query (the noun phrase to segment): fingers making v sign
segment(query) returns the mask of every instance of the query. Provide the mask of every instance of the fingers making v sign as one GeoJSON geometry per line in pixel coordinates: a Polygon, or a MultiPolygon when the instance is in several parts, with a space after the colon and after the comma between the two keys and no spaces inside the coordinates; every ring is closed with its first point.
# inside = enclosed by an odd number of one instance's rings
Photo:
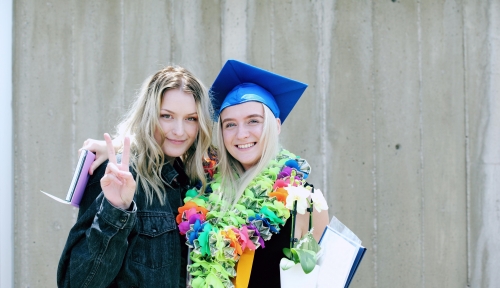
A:
{"type": "Polygon", "coordinates": [[[111,138],[106,132],[104,136],[107,148],[109,161],[106,168],[104,176],[102,177],[100,181],[103,192],[107,200],[114,206],[125,210],[129,208],[133,199],[136,187],[136,183],[132,175],[129,170],[130,148],[130,139],[125,136],[121,163],[117,163],[117,160],[111,138]]]}

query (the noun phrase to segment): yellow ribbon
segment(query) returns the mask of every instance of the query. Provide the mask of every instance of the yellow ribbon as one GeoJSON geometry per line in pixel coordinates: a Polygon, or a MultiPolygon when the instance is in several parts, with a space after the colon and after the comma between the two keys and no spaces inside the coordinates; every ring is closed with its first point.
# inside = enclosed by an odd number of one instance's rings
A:
{"type": "Polygon", "coordinates": [[[236,272],[236,276],[232,281],[236,288],[247,288],[248,286],[252,268],[255,252],[255,250],[251,250],[247,248],[240,257],[239,261],[237,263],[236,272]]]}

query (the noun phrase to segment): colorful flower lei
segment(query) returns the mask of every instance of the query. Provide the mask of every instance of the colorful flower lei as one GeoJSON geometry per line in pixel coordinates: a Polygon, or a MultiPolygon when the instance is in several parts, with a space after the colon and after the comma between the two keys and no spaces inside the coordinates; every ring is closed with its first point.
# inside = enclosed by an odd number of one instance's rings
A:
{"type": "Polygon", "coordinates": [[[288,193],[284,188],[288,186],[303,186],[311,168],[306,161],[286,150],[282,149],[275,159],[256,177],[251,182],[232,210],[223,212],[221,207],[227,207],[220,196],[221,178],[219,174],[215,174],[210,186],[212,191],[200,196],[196,188],[188,191],[184,200],[185,205],[179,208],[179,214],[176,219],[179,226],[180,233],[186,236],[186,244],[191,248],[190,257],[192,264],[187,268],[192,278],[190,285],[194,288],[209,287],[234,287],[230,279],[236,276],[235,266],[245,249],[255,250],[261,246],[265,248],[265,242],[271,238],[273,233],[278,233],[290,216],[290,210],[285,206],[288,193]]]}

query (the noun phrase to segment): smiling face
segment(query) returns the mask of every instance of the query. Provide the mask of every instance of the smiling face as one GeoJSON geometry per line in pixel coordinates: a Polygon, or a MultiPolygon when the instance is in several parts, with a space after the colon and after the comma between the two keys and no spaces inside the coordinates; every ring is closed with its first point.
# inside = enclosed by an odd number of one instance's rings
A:
{"type": "Polygon", "coordinates": [[[244,169],[247,170],[254,166],[260,159],[265,148],[264,144],[261,140],[262,135],[265,124],[265,116],[263,104],[256,102],[248,102],[228,107],[221,112],[220,117],[224,146],[231,156],[240,162],[244,169]]]}
{"type": "Polygon", "coordinates": [[[159,124],[162,129],[156,129],[154,136],[156,141],[161,147],[163,152],[170,157],[180,157],[186,152],[196,139],[198,132],[199,126],[195,100],[192,94],[186,93],[179,89],[172,89],[167,91],[163,94],[160,109],[159,124]]]}

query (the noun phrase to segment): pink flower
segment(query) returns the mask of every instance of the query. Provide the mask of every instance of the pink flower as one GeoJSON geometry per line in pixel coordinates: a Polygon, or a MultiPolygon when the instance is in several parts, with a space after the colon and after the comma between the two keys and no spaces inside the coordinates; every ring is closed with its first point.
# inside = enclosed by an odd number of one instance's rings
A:
{"type": "Polygon", "coordinates": [[[279,180],[276,180],[273,186],[273,191],[276,191],[278,187],[279,188],[283,188],[288,186],[288,183],[285,181],[281,179],[277,179],[279,180]]]}

